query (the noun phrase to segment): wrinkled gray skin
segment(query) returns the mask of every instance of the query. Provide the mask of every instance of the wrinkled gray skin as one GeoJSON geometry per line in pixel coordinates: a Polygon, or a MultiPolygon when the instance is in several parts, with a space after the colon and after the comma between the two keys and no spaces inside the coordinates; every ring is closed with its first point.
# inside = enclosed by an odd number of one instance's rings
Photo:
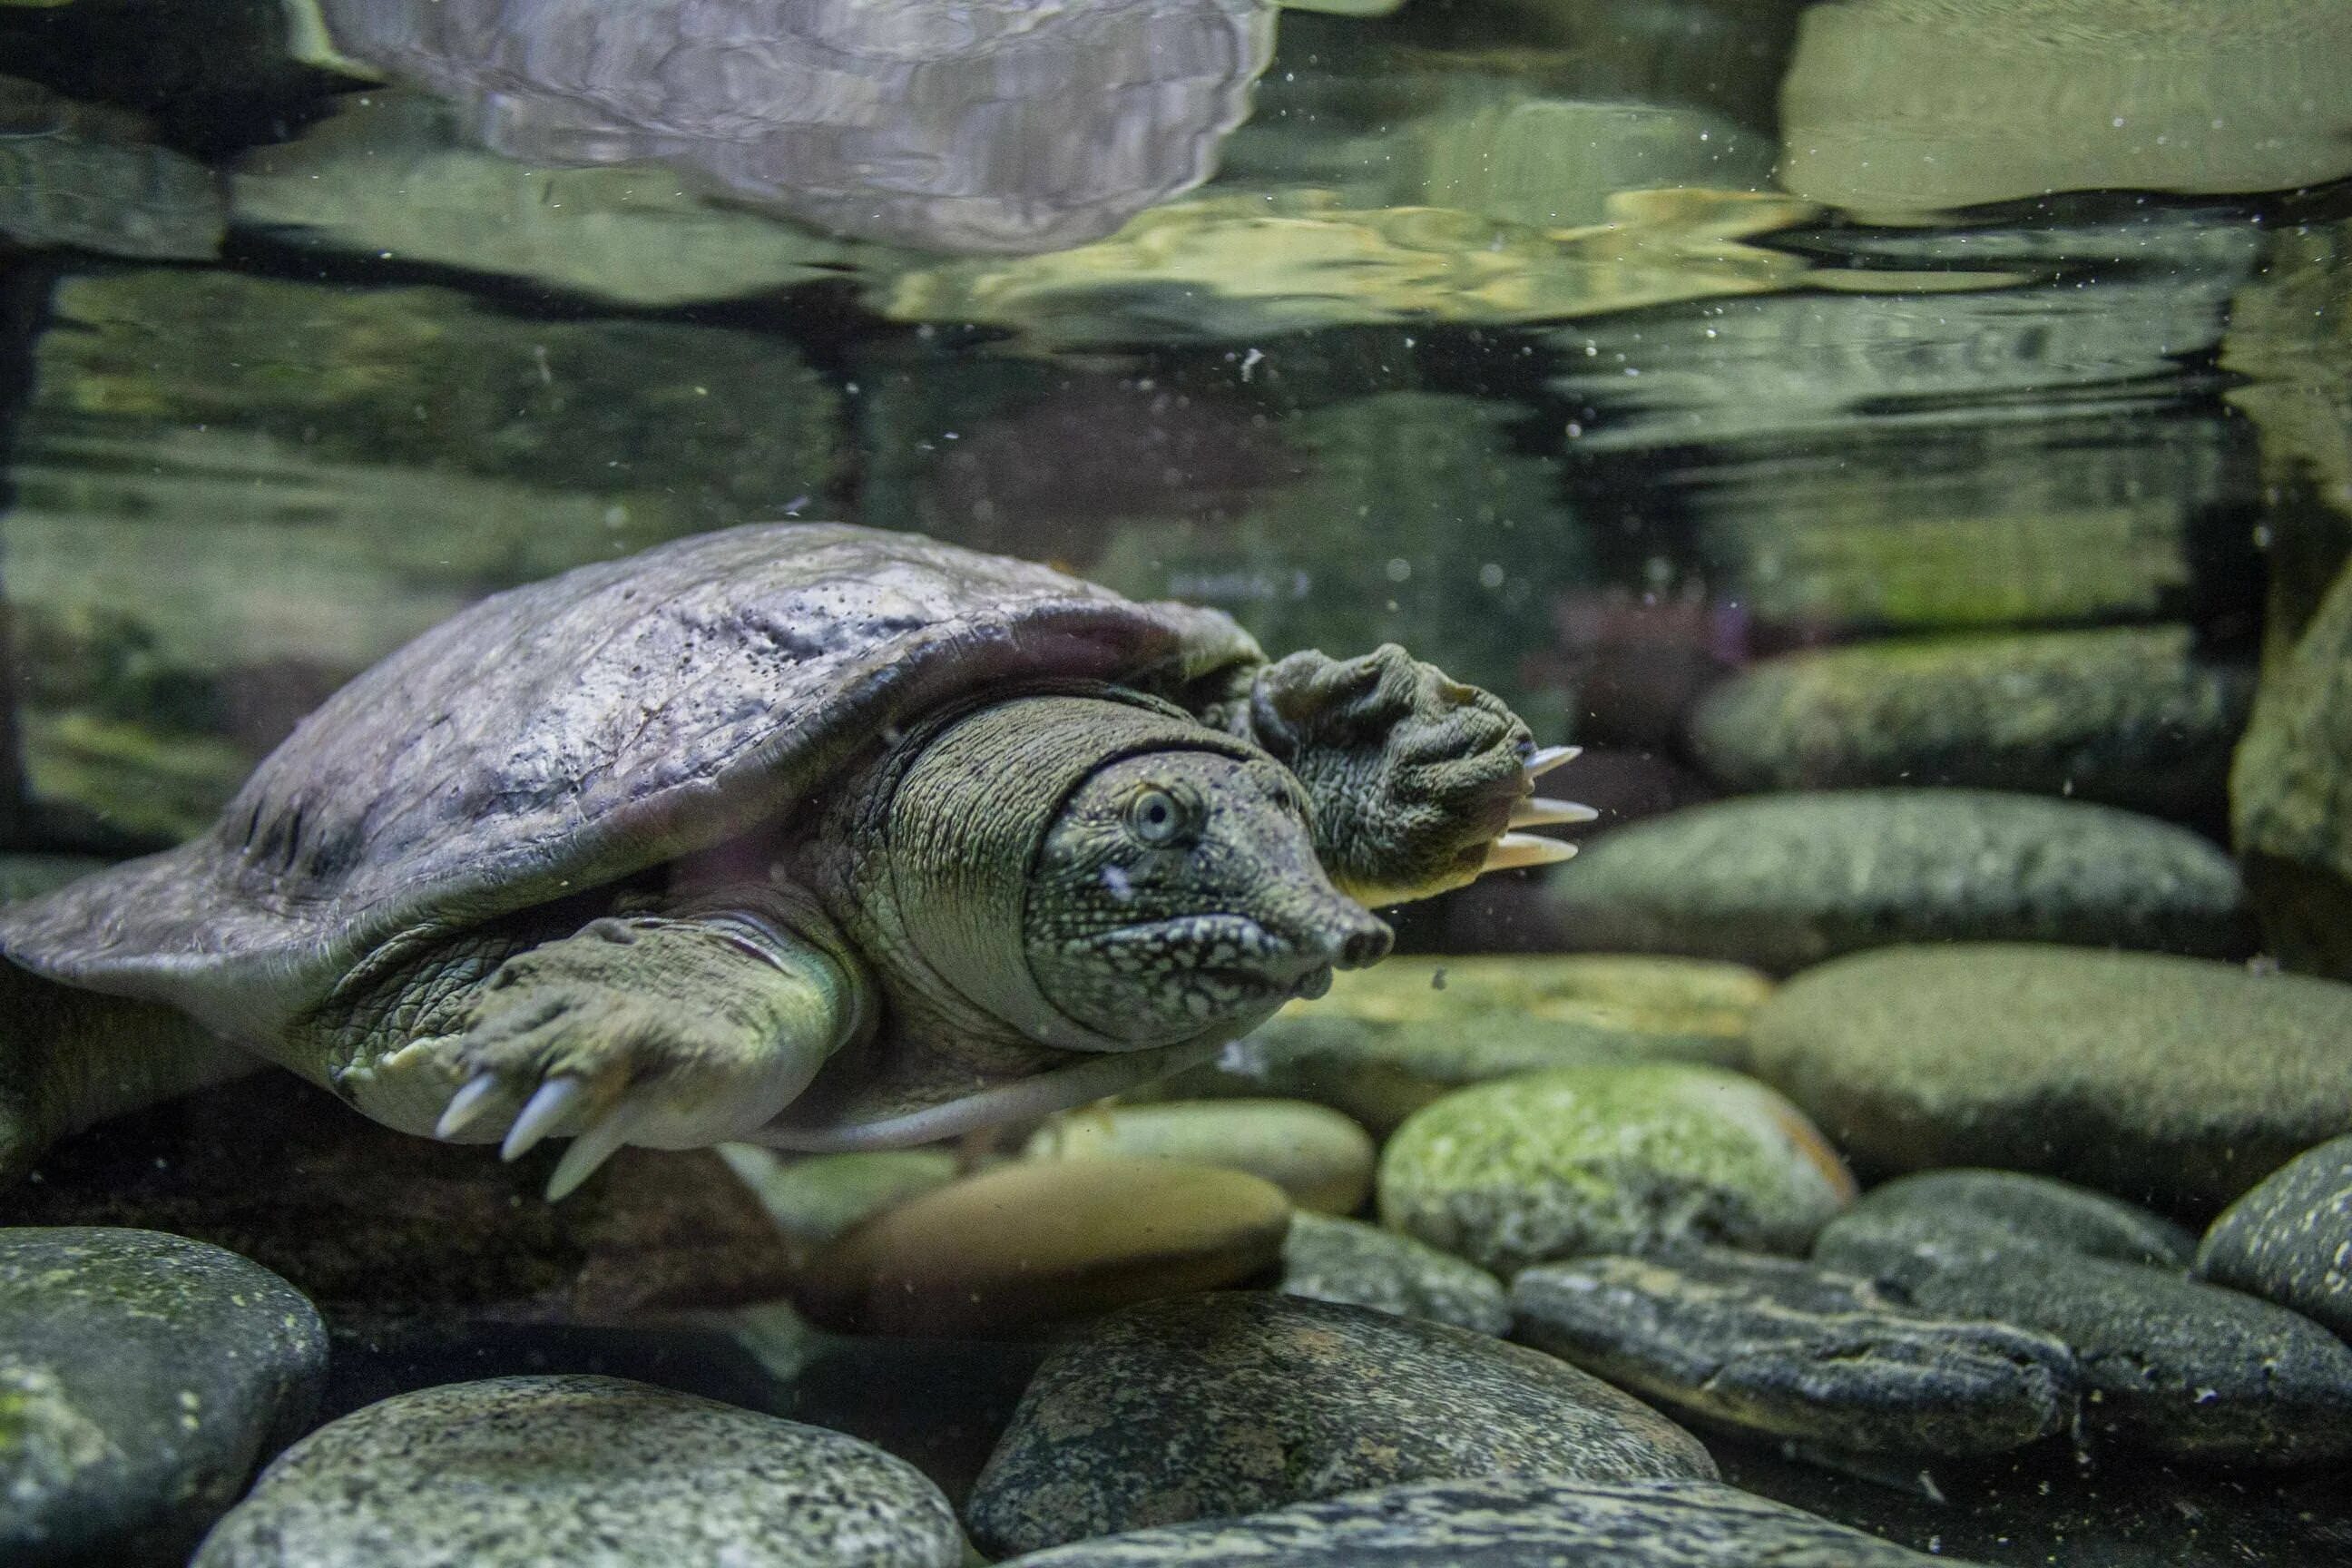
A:
{"type": "Polygon", "coordinates": [[[267,760],[210,836],[0,914],[8,1037],[0,1045],[0,1176],[18,1173],[59,1133],[236,1069],[223,1040],[302,1073],[391,1127],[520,1152],[550,1135],[573,1139],[550,1186],[561,1196],[624,1143],[677,1149],[742,1138],[803,1149],[909,1143],[1092,1099],[1190,1061],[1389,949],[1389,929],[1367,910],[1564,851],[1505,829],[1574,813],[1528,797],[1532,773],[1550,762],[1501,702],[1390,647],[1344,663],[1308,652],[1269,664],[1223,616],[1179,605],[1137,605],[1055,573],[911,537],[830,525],[779,525],[703,536],[488,599],[354,680],[267,760]]]}

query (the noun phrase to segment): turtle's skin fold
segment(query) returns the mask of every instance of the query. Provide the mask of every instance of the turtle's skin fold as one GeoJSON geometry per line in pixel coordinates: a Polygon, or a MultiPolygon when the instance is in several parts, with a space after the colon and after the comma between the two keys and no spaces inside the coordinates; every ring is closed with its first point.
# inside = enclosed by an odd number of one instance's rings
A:
{"type": "Polygon", "coordinates": [[[59,1133],[230,1070],[222,1041],[303,1074],[389,1126],[520,1151],[550,1135],[574,1138],[551,1188],[560,1196],[624,1142],[677,1149],[747,1137],[802,1149],[915,1142],[1109,1093],[1196,1058],[1388,948],[1389,930],[1366,909],[1457,887],[1487,868],[1559,858],[1567,847],[1507,831],[1581,810],[1529,797],[1532,775],[1554,761],[1500,701],[1389,647],[1345,662],[1307,652],[1273,662],[1217,611],[1131,601],[1049,569],[909,536],[838,525],[771,525],[695,537],[488,598],[365,671],[297,727],[203,837],[0,913],[8,1030],[0,1046],[0,1177],[19,1173],[59,1133]]]}

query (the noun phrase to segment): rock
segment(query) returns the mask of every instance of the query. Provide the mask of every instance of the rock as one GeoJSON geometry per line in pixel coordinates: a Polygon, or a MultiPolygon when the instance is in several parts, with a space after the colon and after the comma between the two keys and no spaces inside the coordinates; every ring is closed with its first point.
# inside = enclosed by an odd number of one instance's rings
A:
{"type": "Polygon", "coordinates": [[[2352,980],[2352,697],[2342,674],[2352,655],[2352,564],[2346,564],[2299,634],[2277,641],[2268,653],[2249,726],[2231,773],[2233,839],[2250,858],[2267,934],[2284,958],[2318,971],[2352,980]]]}
{"type": "Polygon", "coordinates": [[[1395,1482],[1528,1474],[1599,1482],[1715,1476],[1715,1467],[1696,1440],[1644,1405],[1559,1361],[1480,1334],[1367,1310],[1257,1292],[1198,1296],[1128,1309],[1062,1342],[1041,1367],[975,1489],[965,1517],[982,1550],[1003,1554],[1208,1516],[1234,1515],[1395,1482]]]}
{"type": "Polygon", "coordinates": [[[1861,1279],[1840,1276],[1799,1261],[1708,1248],[1661,1259],[1599,1256],[1524,1269],[1512,1283],[1517,1337],[1679,1413],[1756,1434],[1870,1453],[1985,1455],[2015,1448],[2061,1431],[2075,1413],[2075,1375],[2069,1349],[2055,1340],[1996,1323],[1958,1320],[1905,1310],[1861,1279]]]}
{"type": "Polygon", "coordinates": [[[1796,1109],[1761,1083],[1719,1069],[1660,1064],[1560,1069],[1461,1089],[1413,1116],[1386,1145],[1378,1178],[1383,1223],[1507,1276],[1527,1265],[1589,1252],[1650,1251],[1696,1241],[1796,1252],[1853,1196],[1853,1185],[1834,1152],[1796,1109]]]}
{"type": "Polygon", "coordinates": [[[144,1230],[60,1227],[0,1229],[0,1556],[12,1563],[178,1563],[201,1532],[241,1491],[256,1463],[303,1430],[319,1397],[328,1353],[326,1330],[308,1300],[268,1269],[211,1245],[144,1230]]]}
{"type": "Polygon", "coordinates": [[[2310,1321],[2266,1301],[2196,1281],[2168,1270],[2082,1255],[1963,1215],[1855,1212],[1823,1228],[1813,1259],[1826,1268],[1868,1277],[1924,1311],[1990,1320],[2055,1337],[2074,1352],[2084,1391],[2083,1428],[2093,1437],[2126,1447],[2231,1465],[2288,1467],[2352,1457],[2352,1350],[2310,1321]]]}
{"type": "Polygon", "coordinates": [[[1891,789],[1752,797],[1708,805],[1601,835],[1547,883],[1551,913],[1579,947],[1681,952],[1790,971],[1854,951],[1901,942],[1997,940],[2058,942],[2222,955],[2241,948],[2242,891],[2235,864],[2216,846],[2182,827],[2103,806],[2034,796],[1948,789],[1891,789]]]}
{"type": "Polygon", "coordinates": [[[554,1152],[503,1164],[489,1148],[446,1145],[383,1128],[290,1074],[268,1070],[100,1125],[56,1147],[6,1198],[11,1218],[30,1225],[138,1225],[206,1239],[264,1264],[320,1303],[340,1330],[388,1332],[457,1320],[622,1325],[682,1309],[738,1305],[785,1296],[795,1279],[784,1243],[756,1201],[710,1152],[631,1149],[562,1205],[542,1199],[554,1152]]]}
{"type": "Polygon", "coordinates": [[[2186,1269],[2196,1249],[2196,1237],[2182,1226],[2138,1206],[2106,1194],[2056,1180],[2008,1171],[1952,1169],[1925,1172],[1887,1182],[1866,1192],[1853,1208],[1879,1216],[1957,1215],[1998,1226],[2023,1239],[2062,1247],[2085,1256],[2171,1269],[2186,1269]]]}
{"type": "Polygon", "coordinates": [[[2271,1300],[2296,1310],[2352,1342],[2352,1136],[2335,1139],[2288,1162],[2226,1210],[2208,1231],[2196,1258],[2197,1272],[2208,1280],[2271,1300]]]}
{"type": "Polygon", "coordinates": [[[218,257],[226,205],[209,169],[185,154],[151,144],[138,115],[72,101],[32,81],[0,75],[0,239],[28,247],[67,247],[140,259],[212,259],[218,257]]]}
{"type": "Polygon", "coordinates": [[[1398,1486],[1232,1519],[1151,1529],[1024,1556],[1016,1568],[1970,1568],[1956,1558],[1921,1555],[1801,1511],[1707,1480],[1657,1480],[1608,1486],[1544,1479],[1475,1479],[1398,1486]]]}
{"type": "Polygon", "coordinates": [[[383,89],[338,100],[335,111],[294,139],[246,153],[231,172],[233,211],[237,222],[309,249],[449,267],[631,307],[659,309],[774,291],[832,275],[860,258],[858,247],[758,215],[709,203],[669,180],[648,180],[643,168],[584,168],[519,162],[469,142],[449,106],[420,93],[383,89]]]}
{"type": "Polygon", "coordinates": [[[2055,191],[2157,190],[2205,195],[2280,190],[2345,174],[2344,153],[2298,106],[2315,101],[2352,67],[2352,18],[2328,0],[2282,0],[2244,15],[2225,39],[2212,39],[2175,7],[2148,0],[1946,0],[1927,11],[1896,0],[1858,0],[1802,16],[1781,89],[1782,188],[1863,215],[1864,221],[1918,222],[1947,209],[2040,197],[2055,191]]]}
{"type": "Polygon", "coordinates": [[[898,1205],[856,1227],[812,1260],[803,1284],[803,1301],[813,1317],[828,1326],[875,1333],[941,1336],[1001,1334],[1140,1300],[1234,1284],[1276,1266],[1292,1207],[1277,1186],[1242,1173],[1170,1161],[1107,1158],[1018,1163],[972,1176],[898,1205]]]}
{"type": "Polygon", "coordinates": [[[1968,1164],[2049,1173],[2166,1208],[2212,1212],[2305,1148],[2352,1129],[2352,1052],[2346,1049],[2352,986],[2174,958],[2028,946],[1962,945],[1897,950],[1844,959],[1792,981],[1759,1014],[1753,1037],[1758,1072],[1786,1092],[1857,1161],[1892,1172],[1968,1164]]]}
{"type": "Polygon", "coordinates": [[[1117,1157],[1164,1158],[1241,1171],[1275,1183],[1301,1208],[1345,1215],[1360,1207],[1370,1190],[1376,1150],[1368,1133],[1350,1119],[1319,1105],[1276,1100],[1231,1100],[1102,1108],[1075,1111],[1052,1119],[1028,1140],[1024,1156],[1040,1161],[1117,1157]]]}
{"type": "Polygon", "coordinates": [[[1442,1322],[1487,1334],[1501,1335],[1510,1327],[1511,1315],[1503,1286],[1491,1274],[1412,1238],[1357,1221],[1311,1213],[1296,1214],[1283,1250],[1280,1290],[1285,1294],[1362,1307],[1442,1322]]]}
{"type": "Polygon", "coordinates": [[[496,1378],[425,1389],[383,1401],[320,1429],[271,1464],[249,1497],[210,1534],[190,1568],[371,1568],[389,1562],[453,1563],[487,1568],[559,1563],[656,1568],[699,1558],[750,1568],[955,1568],[963,1561],[961,1539],[947,1500],[911,1466],[847,1436],[618,1378],[560,1375],[496,1378]]]}
{"type": "Polygon", "coordinates": [[[749,1187],[802,1258],[874,1215],[949,1184],[959,1174],[956,1155],[938,1149],[884,1150],[783,1157],[767,1149],[751,1144],[722,1144],[717,1152],[749,1187]]]}
{"type": "Polygon", "coordinates": [[[1690,740],[1698,759],[1716,781],[1738,792],[1907,784],[1970,786],[2073,797],[2172,816],[2221,817],[2231,747],[2243,726],[2253,686],[2251,668],[2201,658],[2189,626],[2150,626],[1894,640],[1780,656],[1759,663],[1709,692],[1691,719],[1690,740]]]}
{"type": "Polygon", "coordinates": [[[1292,1003],[1253,1034],[1228,1047],[1214,1064],[1168,1079],[1152,1093],[1279,1093],[1334,1106],[1381,1134],[1456,1087],[1545,1068],[1664,1058],[1736,1067],[1744,1057],[1747,1022],[1772,988],[1763,976],[1745,968],[1679,959],[1598,955],[1559,957],[1404,957],[1337,976],[1330,994],[1316,1002],[1292,1003]]]}

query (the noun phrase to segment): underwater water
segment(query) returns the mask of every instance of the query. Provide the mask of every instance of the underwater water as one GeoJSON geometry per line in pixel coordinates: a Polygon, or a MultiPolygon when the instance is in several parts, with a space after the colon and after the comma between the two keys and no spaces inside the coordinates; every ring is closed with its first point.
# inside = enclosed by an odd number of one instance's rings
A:
{"type": "MultiPolygon", "coordinates": [[[[0,1563],[2053,1563],[2083,1568],[2352,1564],[2352,5],[2343,0],[0,0],[0,905],[217,833],[224,847],[0,926],[0,1563]],[[1389,909],[1398,954],[1168,1064],[1183,1071],[881,1149],[625,1149],[558,1204],[568,1101],[517,1160],[428,1134],[466,1075],[410,1079],[288,1019],[325,1002],[412,1022],[376,948],[488,921],[538,942],[845,830],[775,825],[1003,671],[1198,692],[1142,667],[1225,635],[1214,617],[1055,636],[1013,621],[1037,578],[947,554],[917,584],[880,545],[804,593],[788,521],[850,523],[1052,567],[1129,597],[1220,611],[1271,656],[1395,645],[1507,702],[1587,821],[1518,825],[1576,846],[1389,909]],[[653,653],[600,666],[622,612],[489,611],[456,656],[358,689],[280,795],[238,796],[253,770],[347,681],[489,595],[660,548],[729,566],[653,653]],[[771,807],[705,830],[737,731],[811,759],[771,807]],[[871,650],[952,612],[979,630],[871,650]],[[772,738],[826,704],[825,742],[772,738]]],[[[1084,770],[1015,729],[965,768],[1047,823],[1084,770]]],[[[943,1013],[958,1098],[1042,1070],[987,1031],[986,976],[943,1013]]],[[[1053,855],[957,839],[971,929],[1053,855]]],[[[822,1070],[860,1072],[917,1012],[890,979],[822,1070]]],[[[730,1016],[715,979],[646,1002],[651,1031],[730,1016]]],[[[1446,830],[1470,808],[1398,773],[1368,788],[1446,830]]],[[[1139,1040],[1144,1003],[1105,989],[1080,1034],[1139,1040]]],[[[856,922],[814,985],[856,985],[874,947],[856,922]]],[[[846,882],[909,872],[889,840],[857,838],[846,882]]],[[[810,1126],[861,1092],[817,1077],[810,1126]]]]}

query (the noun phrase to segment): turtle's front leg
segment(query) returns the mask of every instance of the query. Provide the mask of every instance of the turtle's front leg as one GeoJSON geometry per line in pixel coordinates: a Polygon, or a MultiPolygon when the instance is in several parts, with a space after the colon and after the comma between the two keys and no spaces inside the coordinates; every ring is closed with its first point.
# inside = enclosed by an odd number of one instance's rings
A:
{"type": "Polygon", "coordinates": [[[810,909],[767,887],[725,888],[656,913],[605,916],[571,934],[509,955],[472,991],[450,1034],[412,1046],[439,1058],[442,1081],[457,1087],[433,1130],[444,1139],[478,1142],[500,1139],[510,1160],[551,1135],[573,1139],[550,1182],[550,1198],[563,1197],[622,1145],[694,1148],[744,1136],[771,1120],[798,1095],[835,1051],[859,1033],[875,1010],[869,983],[856,965],[806,932],[824,929],[810,909]]]}
{"type": "Polygon", "coordinates": [[[1565,749],[1538,750],[1528,729],[1502,700],[1387,644],[1368,656],[1339,661],[1315,651],[1294,654],[1256,672],[1244,710],[1251,735],[1301,779],[1316,806],[1318,851],[1337,886],[1363,903],[1377,906],[1423,898],[1463,885],[1484,871],[1565,858],[1573,849],[1565,843],[1510,832],[1517,827],[1590,819],[1587,807],[1532,796],[1534,777],[1570,754],[1565,749]]]}

